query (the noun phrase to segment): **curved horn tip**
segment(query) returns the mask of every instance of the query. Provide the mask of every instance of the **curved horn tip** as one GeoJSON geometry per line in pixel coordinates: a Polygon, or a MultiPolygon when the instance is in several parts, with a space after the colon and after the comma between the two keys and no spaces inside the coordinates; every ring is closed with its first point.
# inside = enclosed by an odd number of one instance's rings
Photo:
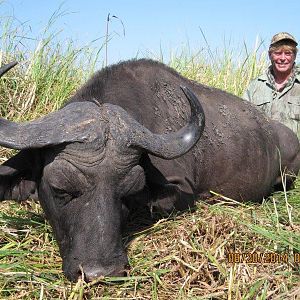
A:
{"type": "Polygon", "coordinates": [[[181,86],[180,84],[180,87],[184,93],[185,95],[188,99],[192,98],[193,100],[197,99],[197,98],[193,91],[186,86],[181,86]]]}
{"type": "Polygon", "coordinates": [[[131,142],[131,145],[141,147],[153,155],[165,159],[172,159],[180,157],[189,151],[198,141],[201,136],[205,126],[205,114],[202,106],[196,95],[187,87],[183,86],[180,86],[190,105],[191,113],[189,118],[187,124],[176,132],[165,134],[154,134],[149,131],[146,136],[144,127],[139,124],[136,131],[142,134],[136,134],[131,142]]]}
{"type": "Polygon", "coordinates": [[[16,65],[19,63],[17,62],[12,62],[7,64],[6,64],[0,68],[0,77],[2,76],[8,71],[16,65]]]}

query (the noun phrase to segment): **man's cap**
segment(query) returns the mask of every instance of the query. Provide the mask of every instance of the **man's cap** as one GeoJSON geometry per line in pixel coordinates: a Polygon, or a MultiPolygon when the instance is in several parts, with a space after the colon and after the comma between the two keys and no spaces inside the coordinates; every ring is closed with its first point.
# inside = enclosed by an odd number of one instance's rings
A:
{"type": "Polygon", "coordinates": [[[296,47],[298,44],[295,38],[290,34],[286,32],[281,32],[276,34],[272,37],[272,38],[270,46],[272,46],[280,41],[284,41],[284,40],[293,42],[295,45],[296,47]]]}

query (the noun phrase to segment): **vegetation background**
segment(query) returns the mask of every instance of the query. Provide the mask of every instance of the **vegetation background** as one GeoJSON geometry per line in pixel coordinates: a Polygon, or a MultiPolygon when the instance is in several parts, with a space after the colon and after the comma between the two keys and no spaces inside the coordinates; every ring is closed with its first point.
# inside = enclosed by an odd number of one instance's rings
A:
{"type": "MultiPolygon", "coordinates": [[[[240,203],[217,194],[208,202],[199,202],[195,210],[158,219],[154,225],[147,224],[147,220],[138,214],[130,223],[124,237],[124,243],[128,249],[131,268],[129,276],[122,278],[101,278],[94,282],[86,283],[81,279],[72,284],[65,279],[61,270],[61,259],[50,227],[38,203],[31,201],[20,203],[5,201],[0,203],[0,299],[7,299],[277,299],[296,299],[300,294],[300,248],[300,186],[298,177],[295,190],[275,194],[264,200],[262,204],[240,203]],[[281,254],[274,261],[267,263],[231,263],[228,255],[232,252],[246,253],[281,254]],[[139,222],[149,227],[133,235],[132,230],[139,222]]],[[[31,120],[57,109],[99,66],[99,53],[107,50],[107,43],[100,49],[93,48],[93,44],[79,49],[71,39],[58,44],[56,34],[51,32],[51,23],[31,48],[25,48],[26,34],[7,19],[1,38],[0,65],[16,60],[21,63],[0,79],[0,104],[1,116],[16,121],[31,120]]],[[[171,54],[167,62],[158,53],[155,57],[174,68],[183,75],[199,82],[225,90],[240,97],[250,81],[267,67],[266,53],[259,51],[259,45],[251,51],[245,47],[239,51],[229,48],[220,54],[207,47],[198,51],[193,51],[187,46],[179,53],[171,54]]],[[[14,152],[1,148],[0,154],[1,163],[10,157],[14,152]]]]}

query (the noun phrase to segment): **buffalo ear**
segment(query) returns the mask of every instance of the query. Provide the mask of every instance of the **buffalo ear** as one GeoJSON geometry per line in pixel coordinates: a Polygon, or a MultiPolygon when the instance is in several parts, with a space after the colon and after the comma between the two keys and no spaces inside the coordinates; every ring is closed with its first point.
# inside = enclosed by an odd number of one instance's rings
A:
{"type": "Polygon", "coordinates": [[[36,156],[33,151],[25,150],[20,152],[5,162],[4,164],[0,165],[0,200],[13,200],[20,201],[25,200],[29,198],[36,198],[36,183],[39,173],[38,169],[35,167],[40,165],[36,163],[36,156]]]}
{"type": "Polygon", "coordinates": [[[19,170],[14,168],[15,167],[12,167],[8,165],[0,165],[0,177],[8,177],[16,175],[19,173],[19,170]]]}

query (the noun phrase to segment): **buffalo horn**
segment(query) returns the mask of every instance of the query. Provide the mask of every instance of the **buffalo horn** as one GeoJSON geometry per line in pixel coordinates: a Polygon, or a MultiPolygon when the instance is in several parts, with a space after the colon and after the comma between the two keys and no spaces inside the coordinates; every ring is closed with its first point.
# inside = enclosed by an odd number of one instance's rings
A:
{"type": "Polygon", "coordinates": [[[202,107],[199,101],[193,92],[188,87],[181,87],[190,104],[191,110],[191,115],[187,124],[178,131],[173,133],[163,134],[154,134],[142,125],[138,123],[131,127],[130,134],[131,135],[130,146],[139,147],[156,156],[166,159],[173,159],[181,156],[188,152],[198,141],[205,127],[205,115],[202,107]]]}
{"type": "Polygon", "coordinates": [[[19,123],[0,118],[0,145],[7,148],[19,150],[46,147],[59,144],[73,142],[91,142],[97,139],[105,139],[106,121],[101,118],[101,112],[99,106],[92,102],[77,102],[71,103],[59,110],[48,114],[38,119],[29,122],[19,123]]]}
{"type": "MultiPolygon", "coordinates": [[[[76,142],[91,141],[98,138],[104,137],[105,128],[99,128],[99,110],[95,108],[95,104],[92,102],[77,103],[75,102],[62,109],[47,115],[39,119],[29,122],[21,123],[17,123],[1,118],[0,119],[0,145],[7,148],[20,150],[24,149],[37,148],[59,144],[67,142],[76,142]]],[[[17,64],[17,62],[12,62],[5,65],[0,68],[0,77],[17,64]]]]}
{"type": "Polygon", "coordinates": [[[17,62],[13,62],[9,63],[5,65],[0,68],[0,77],[3,75],[17,64],[17,62]]]}

